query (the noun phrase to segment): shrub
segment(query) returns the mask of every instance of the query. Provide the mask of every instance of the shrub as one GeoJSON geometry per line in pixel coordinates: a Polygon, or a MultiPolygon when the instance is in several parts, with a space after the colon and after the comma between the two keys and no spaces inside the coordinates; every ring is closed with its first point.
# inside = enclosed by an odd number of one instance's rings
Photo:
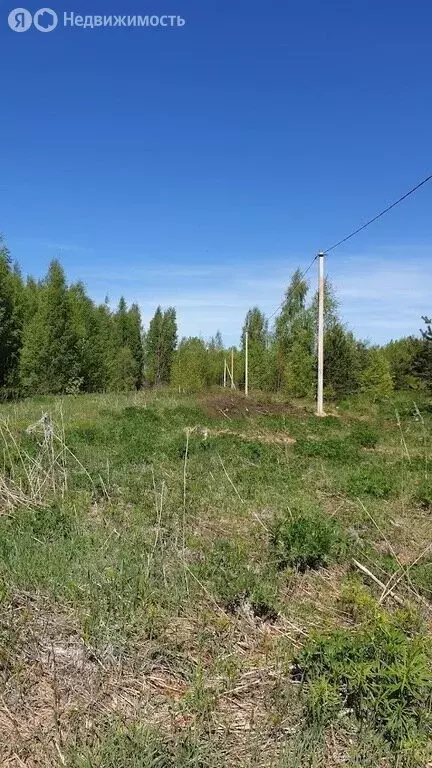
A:
{"type": "Polygon", "coordinates": [[[135,388],[138,374],[137,368],[137,364],[129,347],[126,346],[119,349],[116,355],[110,360],[109,367],[109,381],[110,389],[115,392],[131,391],[135,388]]]}
{"type": "Polygon", "coordinates": [[[99,730],[98,740],[94,739],[92,743],[78,743],[68,749],[67,764],[70,768],[217,768],[227,768],[225,757],[214,743],[186,729],[181,734],[173,735],[136,723],[125,725],[120,720],[112,718],[103,723],[99,730]]]}
{"type": "Polygon", "coordinates": [[[335,438],[330,438],[322,440],[297,440],[294,446],[294,451],[302,455],[312,457],[317,457],[343,463],[347,463],[357,458],[357,454],[356,447],[346,440],[335,438]]]}
{"type": "Polygon", "coordinates": [[[62,505],[52,503],[51,505],[35,510],[30,510],[23,512],[20,516],[16,527],[22,532],[29,532],[38,539],[45,541],[51,541],[55,539],[67,539],[72,535],[74,528],[74,515],[62,505]]]}
{"type": "Polygon", "coordinates": [[[375,349],[369,350],[369,359],[368,364],[362,373],[360,378],[361,390],[370,397],[377,399],[387,397],[392,394],[394,386],[390,371],[390,366],[389,362],[384,355],[381,350],[375,349]]]}
{"type": "Polygon", "coordinates": [[[432,478],[428,476],[428,478],[422,481],[417,490],[415,496],[416,500],[424,509],[428,510],[432,510],[432,478]]]}
{"type": "Polygon", "coordinates": [[[198,406],[186,405],[178,405],[171,408],[166,408],[164,411],[164,415],[170,422],[184,426],[192,426],[196,424],[205,424],[209,421],[204,410],[198,406]]]}
{"type": "MultiPolygon", "coordinates": [[[[120,416],[123,419],[132,421],[136,427],[152,425],[160,425],[162,420],[160,413],[153,407],[147,407],[127,406],[121,411],[120,416]]],[[[118,418],[118,414],[115,414],[114,418],[118,418]]]]}
{"type": "Polygon", "coordinates": [[[365,587],[362,582],[356,577],[345,584],[341,592],[340,601],[342,609],[349,613],[355,622],[374,619],[377,615],[379,608],[371,593],[365,587]]]}
{"type": "Polygon", "coordinates": [[[374,464],[369,464],[356,470],[350,474],[345,484],[344,491],[352,496],[361,496],[367,494],[379,498],[388,498],[394,490],[395,475],[386,467],[374,464]]]}
{"type": "Polygon", "coordinates": [[[376,430],[369,425],[361,422],[359,422],[351,431],[351,439],[360,446],[366,448],[375,448],[379,440],[379,436],[376,430]]]}
{"type": "Polygon", "coordinates": [[[334,718],[336,712],[345,708],[350,708],[361,725],[372,727],[397,749],[404,748],[408,743],[427,739],[431,732],[432,679],[431,674],[431,642],[422,636],[411,637],[403,632],[396,618],[390,618],[382,613],[379,617],[364,628],[352,632],[339,630],[310,639],[295,661],[295,673],[305,684],[306,711],[310,721],[324,725],[334,718]]]}
{"type": "Polygon", "coordinates": [[[412,584],[419,592],[427,598],[432,601],[432,560],[431,560],[415,565],[411,568],[409,573],[412,584]]]}
{"type": "Polygon", "coordinates": [[[295,568],[302,572],[308,569],[315,569],[327,565],[333,561],[339,559],[345,549],[346,541],[336,521],[329,517],[325,513],[318,511],[299,514],[295,519],[287,518],[277,521],[271,533],[271,545],[275,554],[277,564],[280,569],[288,567],[295,568]]]}
{"type": "Polygon", "coordinates": [[[266,579],[265,574],[261,574],[254,568],[243,542],[227,540],[218,540],[212,550],[198,567],[199,577],[211,583],[211,590],[229,611],[236,611],[245,601],[249,603],[255,615],[263,619],[274,619],[278,616],[275,605],[277,586],[274,574],[269,574],[270,578],[266,579]]]}

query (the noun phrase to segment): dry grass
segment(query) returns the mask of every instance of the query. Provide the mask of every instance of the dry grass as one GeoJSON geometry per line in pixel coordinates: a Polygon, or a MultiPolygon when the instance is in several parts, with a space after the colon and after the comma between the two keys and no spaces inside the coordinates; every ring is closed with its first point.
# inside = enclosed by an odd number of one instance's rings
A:
{"type": "MultiPolygon", "coordinates": [[[[133,722],[140,717],[155,725],[168,725],[171,720],[171,706],[185,693],[185,684],[175,678],[172,672],[149,659],[145,671],[139,676],[126,658],[120,665],[107,647],[102,655],[97,653],[84,644],[74,616],[52,611],[53,607],[46,599],[20,595],[14,598],[13,608],[6,618],[10,629],[17,633],[16,643],[8,659],[10,671],[0,702],[0,765],[50,766],[63,753],[64,745],[95,731],[99,722],[108,716],[117,715],[126,723],[133,722]]],[[[141,653],[143,660],[150,649],[143,647],[141,653]]]]}
{"type": "MultiPolygon", "coordinates": [[[[202,718],[202,702],[212,701],[210,716],[212,732],[228,732],[239,749],[247,734],[270,728],[275,714],[268,710],[268,693],[284,679],[281,672],[268,663],[267,652],[273,637],[286,636],[286,627],[294,634],[292,626],[283,622],[270,628],[252,618],[246,610],[235,617],[226,617],[224,633],[229,636],[230,657],[236,657],[247,667],[230,687],[224,674],[206,674],[197,695],[196,686],[158,658],[156,644],[148,642],[135,649],[135,657],[117,658],[110,647],[97,651],[85,644],[73,613],[60,612],[44,597],[17,593],[2,623],[14,641],[3,660],[3,688],[0,703],[0,765],[50,766],[58,760],[65,762],[64,752],[71,743],[96,736],[102,723],[108,718],[116,717],[125,725],[140,721],[173,735],[182,730],[198,726],[202,718]],[[249,666],[252,660],[261,666],[249,666]]],[[[167,641],[193,643],[199,628],[192,619],[176,621],[167,631],[167,641]]],[[[282,722],[282,731],[291,729],[288,722],[282,722]]],[[[221,632],[210,629],[216,639],[221,632]]]]}
{"type": "MultiPolygon", "coordinates": [[[[367,450],[349,443],[351,422],[346,412],[341,420],[316,421],[306,408],[288,408],[283,404],[252,401],[251,407],[237,396],[206,397],[202,420],[192,399],[137,394],[127,398],[72,398],[33,420],[35,404],[6,409],[1,425],[4,459],[0,473],[1,549],[5,557],[0,576],[0,764],[7,766],[104,765],[91,756],[107,741],[107,725],[129,734],[135,726],[155,729],[170,744],[193,738],[196,763],[179,756],[165,765],[280,767],[349,765],[350,754],[359,747],[359,735],[348,716],[331,724],[316,740],[306,730],[300,685],[291,677],[291,660],[311,635],[338,627],[348,630],[357,623],[341,598],[348,583],[362,584],[376,604],[395,610],[393,594],[431,620],[430,604],[412,583],[412,571],[431,553],[429,515],[412,500],[416,482],[429,471],[425,449],[431,425],[424,418],[420,434],[402,414],[398,422],[385,417],[381,445],[367,450]],[[294,519],[299,510],[318,506],[340,522],[360,560],[377,581],[355,568],[351,551],[343,561],[313,572],[278,571],[272,560],[271,529],[281,514],[294,519]],[[381,486],[371,473],[385,461],[395,480],[388,496],[380,497],[381,486]],[[212,558],[221,542],[237,547],[233,553],[212,567],[212,558]],[[365,493],[359,496],[359,478],[350,474],[365,467],[365,493]],[[45,531],[43,514],[55,504],[62,516],[49,518],[45,531]],[[310,455],[300,452],[311,442],[324,452],[310,455]],[[89,763],[72,762],[87,749],[89,763]],[[394,564],[394,572],[385,571],[388,557],[394,564]],[[345,462],[343,438],[351,453],[345,462]],[[341,455],[333,446],[341,439],[341,455]]],[[[377,752],[376,764],[397,765],[377,752]]]]}
{"type": "Polygon", "coordinates": [[[67,459],[71,452],[66,445],[62,412],[60,411],[60,421],[57,425],[48,413],[44,413],[38,421],[26,427],[25,433],[32,439],[34,450],[30,453],[15,434],[8,419],[0,421],[0,434],[3,452],[3,469],[0,473],[0,512],[10,513],[21,508],[38,508],[44,505],[47,499],[59,496],[64,499],[68,486],[67,459]]]}
{"type": "Polygon", "coordinates": [[[250,442],[252,441],[269,445],[291,445],[295,443],[295,439],[281,433],[276,433],[268,431],[252,432],[254,431],[241,432],[230,429],[213,429],[205,427],[193,426],[195,427],[187,427],[185,431],[188,435],[194,433],[206,440],[210,437],[234,437],[244,441],[250,442]]]}

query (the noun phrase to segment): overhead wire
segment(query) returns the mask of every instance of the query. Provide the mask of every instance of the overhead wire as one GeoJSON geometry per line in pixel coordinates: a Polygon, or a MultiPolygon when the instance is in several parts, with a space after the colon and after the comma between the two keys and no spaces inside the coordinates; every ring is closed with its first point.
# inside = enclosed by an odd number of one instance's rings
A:
{"type": "MultiPolygon", "coordinates": [[[[305,270],[301,273],[300,278],[302,280],[312,267],[318,257],[318,253],[313,259],[305,270]]],[[[269,315],[267,319],[270,320],[273,318],[282,307],[284,303],[285,299],[282,300],[282,301],[274,311],[273,313],[269,315]]]]}
{"type": "MultiPolygon", "coordinates": [[[[432,180],[432,174],[430,174],[404,194],[381,211],[372,218],[357,228],[349,234],[320,253],[327,254],[334,250],[358,234],[383,216],[410,196],[427,183],[432,180]]],[[[303,279],[315,262],[319,255],[318,253],[317,253],[306,269],[302,273],[300,279],[303,279]]],[[[269,315],[268,320],[271,320],[283,306],[285,300],[283,300],[274,311],[269,315]]]]}
{"type": "Polygon", "coordinates": [[[411,195],[428,182],[432,180],[432,174],[430,174],[415,186],[368,221],[356,229],[348,235],[332,245],[323,251],[324,255],[329,253],[368,227],[410,196],[411,195]]]}

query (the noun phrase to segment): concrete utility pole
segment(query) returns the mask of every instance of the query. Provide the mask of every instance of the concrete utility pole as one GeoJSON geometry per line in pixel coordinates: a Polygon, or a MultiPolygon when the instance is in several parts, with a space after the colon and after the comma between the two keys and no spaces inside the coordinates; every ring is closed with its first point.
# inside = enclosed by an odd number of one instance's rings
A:
{"type": "Polygon", "coordinates": [[[234,350],[232,347],[231,352],[231,388],[234,389],[235,389],[234,377],[234,350]]]}
{"type": "Polygon", "coordinates": [[[318,378],[317,401],[317,416],[325,416],[323,408],[323,383],[324,361],[324,253],[320,252],[318,255],[319,267],[319,295],[318,318],[318,378]]]}
{"type": "Polygon", "coordinates": [[[223,384],[224,388],[226,388],[227,380],[227,363],[225,358],[224,360],[224,367],[223,384]]]}
{"type": "Polygon", "coordinates": [[[249,385],[248,364],[248,330],[246,330],[245,333],[245,395],[247,398],[249,391],[249,385]]]}

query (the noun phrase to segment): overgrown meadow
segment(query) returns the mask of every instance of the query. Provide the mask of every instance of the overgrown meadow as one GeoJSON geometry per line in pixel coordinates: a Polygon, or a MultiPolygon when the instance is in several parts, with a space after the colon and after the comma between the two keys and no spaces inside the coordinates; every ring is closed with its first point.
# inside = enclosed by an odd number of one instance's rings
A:
{"type": "Polygon", "coordinates": [[[373,403],[358,398],[343,402],[324,419],[315,418],[312,405],[256,395],[250,398],[220,391],[192,397],[161,391],[41,398],[0,406],[1,465],[0,470],[0,764],[7,766],[67,766],[71,768],[201,768],[243,766],[290,768],[325,766],[425,766],[430,764],[432,715],[431,637],[432,593],[432,476],[431,455],[432,401],[424,395],[402,394],[373,403]]]}

